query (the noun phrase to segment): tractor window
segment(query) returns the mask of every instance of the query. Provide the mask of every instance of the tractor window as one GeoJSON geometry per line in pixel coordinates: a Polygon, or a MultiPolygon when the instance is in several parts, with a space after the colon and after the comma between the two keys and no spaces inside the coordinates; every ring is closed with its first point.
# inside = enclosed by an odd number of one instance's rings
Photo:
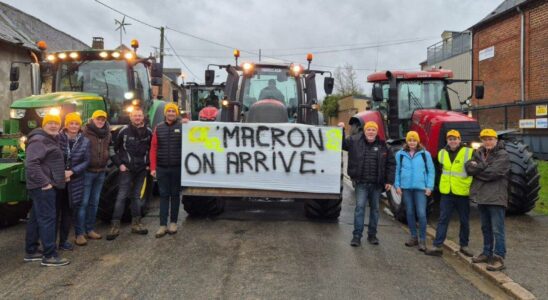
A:
{"type": "Polygon", "coordinates": [[[433,80],[429,81],[403,81],[398,84],[398,101],[399,119],[410,119],[412,114],[415,109],[426,108],[435,108],[447,110],[448,108],[448,102],[445,91],[443,82],[438,80],[433,80]]]}
{"type": "Polygon", "coordinates": [[[147,69],[142,63],[140,63],[134,66],[135,82],[135,88],[136,96],[143,101],[146,102],[150,100],[150,88],[147,69]]]}
{"type": "Polygon", "coordinates": [[[212,106],[220,110],[221,101],[224,97],[224,93],[222,89],[200,88],[191,88],[190,93],[191,93],[190,97],[191,101],[192,120],[199,120],[199,112],[205,107],[212,106]]]}

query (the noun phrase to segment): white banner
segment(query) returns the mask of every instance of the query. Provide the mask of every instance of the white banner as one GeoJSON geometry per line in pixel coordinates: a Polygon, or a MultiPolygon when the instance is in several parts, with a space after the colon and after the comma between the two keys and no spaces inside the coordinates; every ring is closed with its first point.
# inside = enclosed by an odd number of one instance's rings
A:
{"type": "Polygon", "coordinates": [[[205,187],[270,190],[317,193],[340,193],[342,128],[333,127],[322,127],[297,124],[197,122],[183,123],[182,154],[182,176],[181,183],[183,187],[205,187]]]}

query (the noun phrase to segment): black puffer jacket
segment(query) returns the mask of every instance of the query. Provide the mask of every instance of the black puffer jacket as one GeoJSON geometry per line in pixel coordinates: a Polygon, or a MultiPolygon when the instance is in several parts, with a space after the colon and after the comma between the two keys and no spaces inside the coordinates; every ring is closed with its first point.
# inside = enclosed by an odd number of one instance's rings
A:
{"type": "Polygon", "coordinates": [[[151,129],[146,126],[138,128],[132,124],[124,126],[119,132],[114,143],[114,150],[116,154],[112,157],[112,161],[118,166],[124,164],[131,172],[138,172],[142,171],[149,166],[149,155],[152,133],[151,129]]]}
{"type": "Polygon", "coordinates": [[[470,199],[480,204],[491,205],[497,205],[507,207],[508,201],[508,176],[510,168],[510,163],[509,156],[505,149],[503,141],[499,141],[492,151],[488,151],[482,146],[475,152],[471,160],[466,163],[465,168],[467,173],[474,177],[470,189],[470,199]]]}
{"type": "Polygon", "coordinates": [[[59,145],[64,154],[65,166],[67,170],[70,170],[74,173],[67,184],[67,190],[70,204],[74,207],[79,206],[83,200],[85,172],[91,159],[90,142],[80,130],[75,140],[74,145],[70,149],[69,138],[64,128],[59,135],[59,145]]]}
{"type": "Polygon", "coordinates": [[[377,166],[377,179],[376,183],[383,185],[386,184],[393,184],[395,175],[395,162],[393,152],[389,149],[384,141],[382,141],[377,137],[372,147],[367,147],[366,143],[366,139],[363,133],[359,133],[345,138],[343,141],[342,149],[348,151],[347,174],[352,178],[350,179],[359,181],[366,177],[366,166],[371,164],[364,161],[366,158],[366,153],[367,149],[376,150],[377,154],[376,158],[378,163],[377,166]]]}
{"type": "Polygon", "coordinates": [[[65,166],[62,152],[59,146],[58,137],[47,134],[42,128],[36,128],[28,136],[28,142],[26,148],[26,185],[29,190],[38,188],[42,188],[50,184],[58,189],[64,189],[65,185],[64,174],[65,166]]]}

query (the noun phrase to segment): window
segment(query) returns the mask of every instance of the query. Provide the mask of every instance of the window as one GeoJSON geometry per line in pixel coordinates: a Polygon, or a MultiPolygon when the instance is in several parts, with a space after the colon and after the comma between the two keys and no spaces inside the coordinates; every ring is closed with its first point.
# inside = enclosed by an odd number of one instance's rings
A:
{"type": "Polygon", "coordinates": [[[222,89],[203,89],[192,89],[191,92],[192,114],[192,120],[199,120],[199,113],[204,107],[208,106],[212,106],[220,110],[221,101],[224,97],[224,93],[222,89]]]}
{"type": "Polygon", "coordinates": [[[147,68],[141,63],[139,63],[134,66],[135,82],[135,93],[136,97],[145,103],[150,100],[150,88],[148,75],[147,68]]]}
{"type": "Polygon", "coordinates": [[[398,103],[399,119],[410,119],[412,114],[415,109],[426,108],[435,108],[447,110],[448,108],[448,101],[446,95],[444,82],[437,80],[431,81],[403,81],[398,84],[398,103]]]}

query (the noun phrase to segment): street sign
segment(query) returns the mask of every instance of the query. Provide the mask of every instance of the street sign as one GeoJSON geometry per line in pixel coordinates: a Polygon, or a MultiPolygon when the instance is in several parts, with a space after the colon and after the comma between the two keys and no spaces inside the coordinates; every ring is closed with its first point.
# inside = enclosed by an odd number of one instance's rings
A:
{"type": "Polygon", "coordinates": [[[535,119],[522,119],[520,120],[519,121],[519,128],[535,128],[535,119]]]}
{"type": "Polygon", "coordinates": [[[495,47],[493,46],[486,48],[479,51],[479,61],[480,61],[494,57],[495,53],[495,47]]]}
{"type": "Polygon", "coordinates": [[[541,129],[548,128],[548,118],[539,118],[537,119],[536,120],[536,127],[537,129],[541,129]]]}
{"type": "Polygon", "coordinates": [[[544,116],[548,115],[548,105],[536,105],[536,116],[544,116]]]}

